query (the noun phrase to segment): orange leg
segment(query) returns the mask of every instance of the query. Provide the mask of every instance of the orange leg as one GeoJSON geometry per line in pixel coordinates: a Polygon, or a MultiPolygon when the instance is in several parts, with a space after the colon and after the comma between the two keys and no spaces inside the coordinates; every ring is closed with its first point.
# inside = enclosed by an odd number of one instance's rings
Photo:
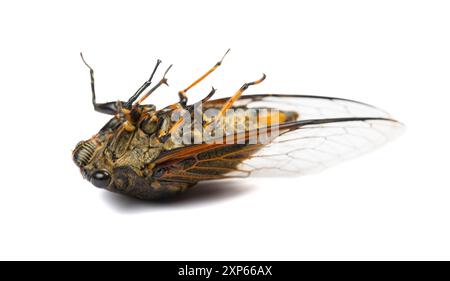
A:
{"type": "Polygon", "coordinates": [[[265,80],[266,76],[264,73],[261,79],[257,80],[252,82],[246,83],[231,97],[228,100],[222,107],[217,116],[215,119],[216,120],[217,120],[224,116],[225,113],[233,104],[241,95],[244,91],[248,89],[249,86],[255,85],[260,83],[265,80]]]}
{"type": "MultiPolygon", "coordinates": [[[[219,119],[224,116],[225,112],[232,106],[235,101],[239,99],[239,98],[245,90],[247,90],[249,86],[256,85],[264,81],[266,77],[264,73],[262,77],[258,80],[252,82],[246,83],[231,97],[228,100],[222,107],[218,114],[214,119],[214,120],[205,124],[204,127],[210,126],[209,125],[213,122],[218,122],[219,119]]],[[[165,142],[172,133],[181,126],[184,122],[184,118],[180,118],[169,130],[167,134],[160,134],[159,137],[165,142]]],[[[215,89],[213,88],[212,92],[205,98],[207,99],[210,95],[214,94],[215,89]]]]}
{"type": "Polygon", "coordinates": [[[223,60],[230,50],[231,49],[228,49],[220,61],[218,61],[215,65],[199,78],[193,82],[193,83],[183,90],[179,91],[178,94],[180,99],[179,103],[181,104],[183,108],[185,108],[187,103],[187,98],[186,93],[192,88],[203,80],[210,74],[215,70],[221,65],[223,60]]]}
{"type": "MultiPolygon", "coordinates": [[[[173,110],[182,108],[186,108],[187,104],[187,98],[186,93],[192,88],[203,80],[221,65],[223,60],[230,50],[229,48],[220,60],[215,65],[199,78],[193,82],[193,83],[183,90],[179,91],[178,93],[180,100],[179,102],[171,105],[167,107],[173,110]]],[[[159,138],[164,141],[177,129],[184,123],[184,119],[180,118],[169,130],[167,133],[160,133],[159,138]]],[[[215,92],[215,90],[213,87],[212,90],[206,97],[202,99],[201,103],[205,102],[211,98],[215,92]]]]}

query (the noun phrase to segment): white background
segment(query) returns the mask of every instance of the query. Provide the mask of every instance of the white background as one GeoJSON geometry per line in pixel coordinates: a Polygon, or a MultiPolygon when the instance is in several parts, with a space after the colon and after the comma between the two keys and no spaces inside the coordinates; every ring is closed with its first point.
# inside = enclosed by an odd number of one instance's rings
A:
{"type": "Polygon", "coordinates": [[[6,1],[0,3],[0,82],[2,127],[0,151],[1,160],[0,211],[0,259],[254,259],[258,260],[441,259],[450,259],[449,121],[450,93],[450,7],[447,1],[217,1],[6,1]],[[175,65],[168,76],[170,86],[155,93],[150,101],[160,107],[178,99],[176,91],[186,86],[216,62],[228,47],[232,49],[223,66],[189,95],[192,102],[206,95],[212,85],[219,89],[218,96],[229,96],[246,81],[256,79],[264,72],[269,76],[264,83],[250,89],[247,93],[265,93],[316,94],[360,100],[381,107],[406,124],[408,129],[402,137],[375,152],[314,175],[291,179],[251,179],[202,185],[174,201],[166,204],[139,201],[97,189],[83,179],[71,158],[71,151],[77,142],[94,134],[110,118],[93,111],[90,101],[89,75],[79,56],[80,50],[96,71],[98,101],[127,99],[149,75],[157,58],[175,65]]]}

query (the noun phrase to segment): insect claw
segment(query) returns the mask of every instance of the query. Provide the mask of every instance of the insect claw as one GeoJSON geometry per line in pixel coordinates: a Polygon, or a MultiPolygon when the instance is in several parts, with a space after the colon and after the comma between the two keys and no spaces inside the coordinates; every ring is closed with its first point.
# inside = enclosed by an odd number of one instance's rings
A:
{"type": "Polygon", "coordinates": [[[83,62],[91,71],[93,71],[92,67],[86,62],[82,53],[81,51],[80,54],[80,55],[83,62]]]}
{"type": "Polygon", "coordinates": [[[217,89],[216,90],[213,86],[212,89],[208,95],[200,101],[202,102],[200,103],[203,103],[209,100],[215,93],[217,89]]]}
{"type": "Polygon", "coordinates": [[[163,77],[163,79],[165,79],[165,75],[166,76],[168,72],[171,68],[173,65],[172,63],[167,69],[164,74],[163,77]]]}
{"type": "Polygon", "coordinates": [[[172,63],[166,70],[164,73],[163,78],[161,80],[161,84],[164,84],[168,86],[170,85],[166,82],[169,80],[165,77],[173,65],[172,63]]]}
{"type": "Polygon", "coordinates": [[[166,76],[168,72],[171,68],[173,65],[171,64],[166,70],[164,73],[163,78],[161,80],[161,84],[164,84],[168,86],[170,85],[166,82],[168,81],[166,77],[164,76],[166,76]]]}
{"type": "Polygon", "coordinates": [[[225,53],[222,58],[216,65],[220,66],[227,54],[230,52],[231,48],[229,48],[225,53]]]}
{"type": "Polygon", "coordinates": [[[261,77],[260,79],[250,83],[251,85],[255,85],[258,84],[262,82],[266,79],[266,75],[263,73],[262,79],[261,77]]]}

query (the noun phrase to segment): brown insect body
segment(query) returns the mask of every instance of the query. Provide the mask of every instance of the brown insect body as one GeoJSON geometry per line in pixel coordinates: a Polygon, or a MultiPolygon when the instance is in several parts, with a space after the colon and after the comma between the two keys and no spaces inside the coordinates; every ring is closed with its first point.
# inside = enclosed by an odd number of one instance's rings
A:
{"type": "Polygon", "coordinates": [[[221,61],[187,88],[179,92],[180,102],[160,110],[151,105],[142,104],[143,100],[163,84],[167,84],[166,73],[159,83],[144,94],[160,62],[159,60],[150,78],[127,102],[96,103],[92,68],[85,62],[91,71],[91,83],[94,108],[98,111],[114,116],[98,133],[88,140],[79,143],[73,152],[73,159],[84,177],[97,187],[143,199],[159,199],[179,193],[201,181],[260,175],[266,176],[295,175],[324,168],[337,162],[348,159],[377,147],[399,134],[402,130],[402,124],[392,119],[386,112],[366,104],[344,99],[314,96],[288,95],[241,95],[248,87],[262,82],[265,78],[245,84],[230,98],[209,100],[214,93],[214,89],[201,101],[193,105],[187,105],[186,92],[221,65],[221,61]],[[172,118],[183,111],[184,115],[178,118],[172,118]]]}
{"type": "MultiPolygon", "coordinates": [[[[170,179],[164,180],[163,174],[169,170],[166,160],[162,165],[154,164],[156,160],[165,153],[189,149],[184,145],[175,144],[170,138],[164,142],[158,137],[176,122],[170,120],[174,110],[167,110],[163,112],[157,112],[153,111],[145,113],[135,125],[135,130],[129,132],[123,128],[124,121],[117,129],[100,132],[88,140],[80,143],[74,151],[74,160],[80,168],[87,179],[91,180],[90,176],[96,171],[105,171],[111,175],[110,183],[103,187],[110,191],[125,194],[142,199],[159,199],[179,193],[192,186],[201,180],[218,179],[237,167],[240,163],[258,149],[259,144],[223,144],[209,145],[213,149],[201,151],[176,163],[176,168],[171,167],[170,171],[174,173],[170,179]],[[79,154],[87,149],[88,160],[80,161],[79,154]],[[225,159],[222,157],[228,154],[235,156],[237,152],[240,158],[225,159]],[[155,114],[160,116],[157,121],[152,119],[155,114]]],[[[219,108],[223,104],[223,100],[213,101],[204,104],[204,109],[219,108]]],[[[292,122],[296,117],[295,112],[286,112],[286,116],[290,116],[292,122]]],[[[222,125],[215,130],[222,130],[225,136],[226,127],[222,125]]],[[[189,127],[194,134],[194,123],[189,127]]],[[[193,106],[189,111],[193,115],[193,106]]],[[[238,120],[233,126],[238,126],[238,120]]]]}

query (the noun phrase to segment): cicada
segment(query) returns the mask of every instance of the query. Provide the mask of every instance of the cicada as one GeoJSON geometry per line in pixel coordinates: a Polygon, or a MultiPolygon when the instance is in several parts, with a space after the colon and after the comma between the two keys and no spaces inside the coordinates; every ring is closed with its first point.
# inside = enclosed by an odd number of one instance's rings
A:
{"type": "Polygon", "coordinates": [[[162,79],[151,88],[152,79],[162,61],[158,60],[149,79],[126,101],[97,103],[94,82],[94,71],[80,54],[83,61],[90,71],[92,101],[95,111],[113,116],[94,136],[77,144],[72,155],[84,178],[97,187],[142,199],[158,199],[181,193],[199,182],[251,176],[295,176],[323,169],[341,161],[349,159],[378,147],[402,133],[403,125],[384,111],[367,104],[346,99],[320,96],[268,94],[242,95],[249,87],[261,83],[266,77],[244,84],[229,98],[211,99],[215,92],[214,88],[201,100],[192,104],[188,103],[187,92],[213,72],[220,66],[229,49],[220,61],[186,88],[178,92],[179,102],[158,110],[151,104],[143,102],[161,86],[168,85],[166,76],[170,67],[165,71],[162,79]]]}

